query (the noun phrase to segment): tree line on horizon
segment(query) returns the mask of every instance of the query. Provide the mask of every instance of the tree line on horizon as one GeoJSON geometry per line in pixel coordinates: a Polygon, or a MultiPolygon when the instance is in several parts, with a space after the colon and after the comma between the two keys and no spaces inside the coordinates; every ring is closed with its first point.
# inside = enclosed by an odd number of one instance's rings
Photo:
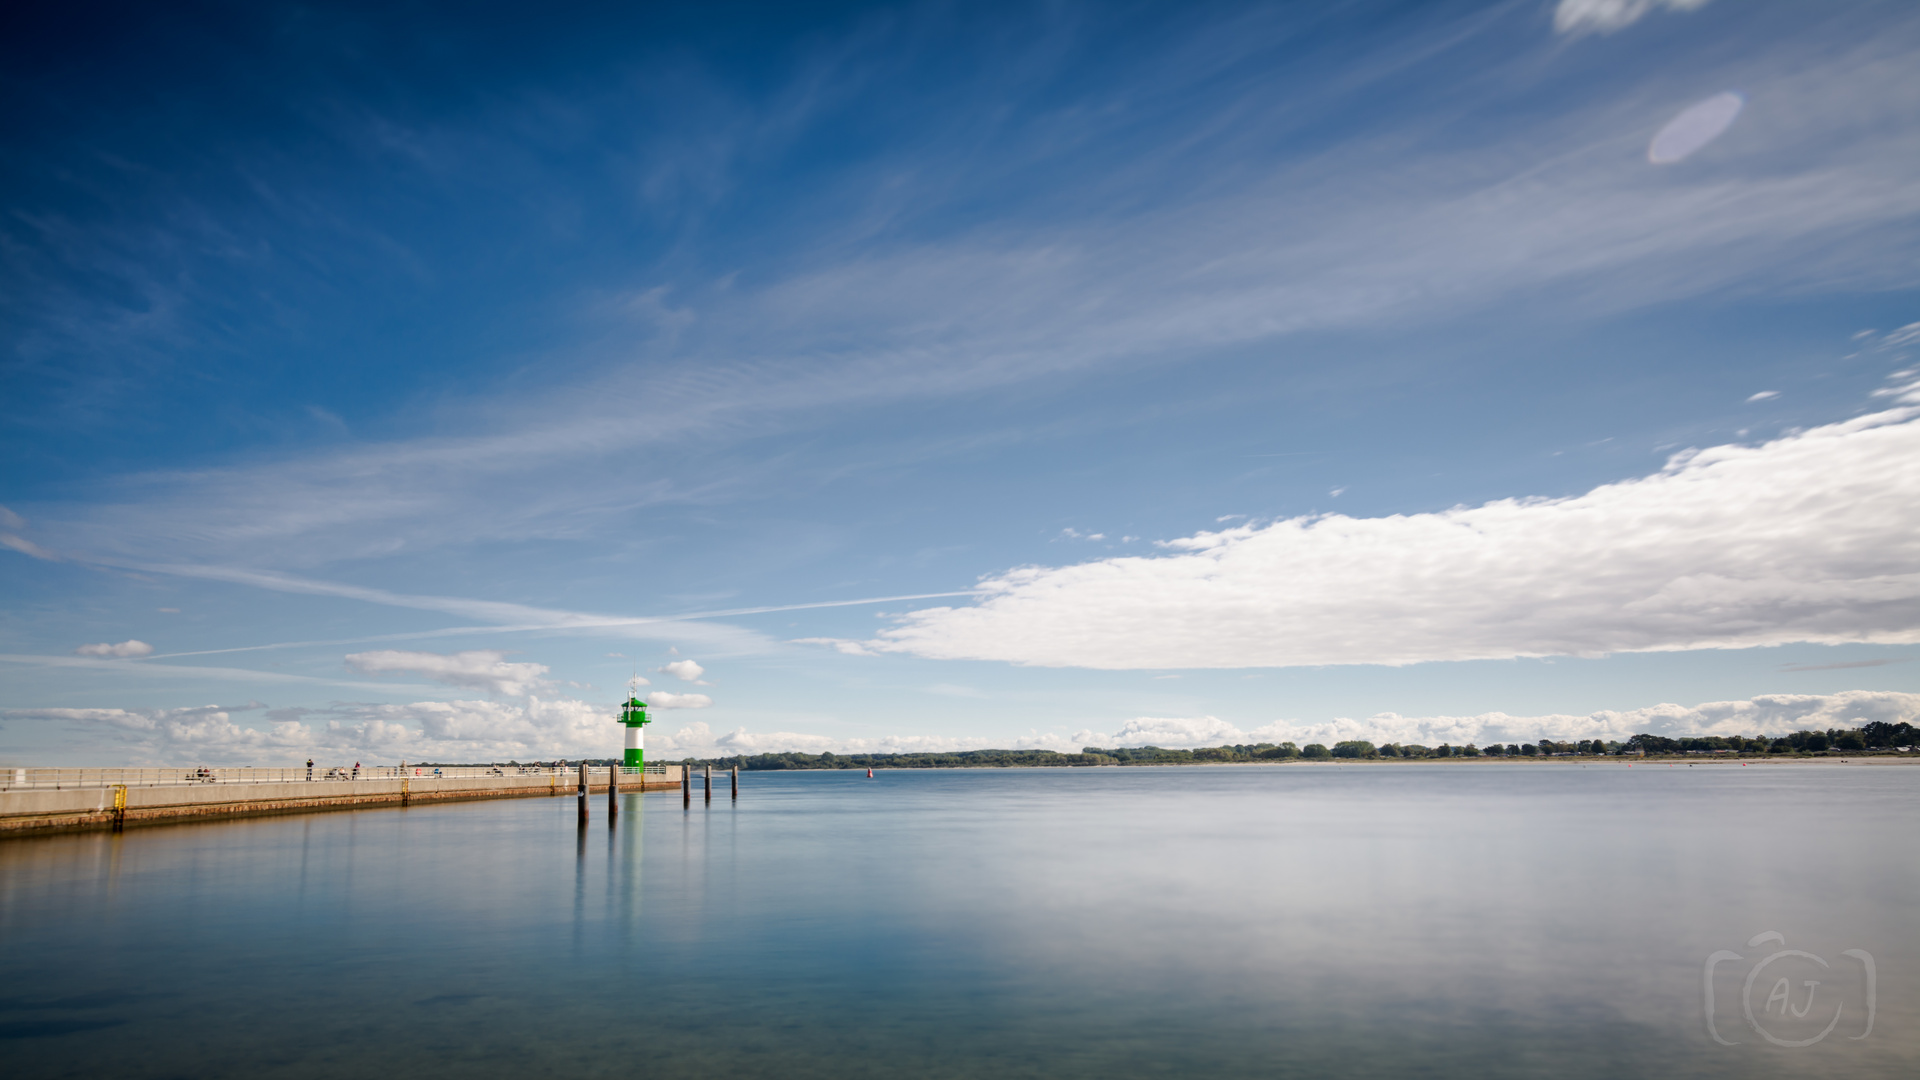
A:
{"type": "Polygon", "coordinates": [[[984,750],[898,753],[812,754],[796,751],[704,758],[690,757],[664,763],[752,770],[901,768],[1030,767],[1070,767],[1315,760],[1426,759],[1715,754],[1772,755],[1889,752],[1920,745],[1920,732],[1908,723],[1871,722],[1858,728],[1798,731],[1780,737],[1706,736],[1672,738],[1642,733],[1625,740],[1541,740],[1537,743],[1474,745],[1375,744],[1364,740],[1339,741],[1330,747],[1316,742],[1301,748],[1292,742],[1243,744],[1194,749],[1085,747],[1078,753],[1043,750],[984,750]]]}

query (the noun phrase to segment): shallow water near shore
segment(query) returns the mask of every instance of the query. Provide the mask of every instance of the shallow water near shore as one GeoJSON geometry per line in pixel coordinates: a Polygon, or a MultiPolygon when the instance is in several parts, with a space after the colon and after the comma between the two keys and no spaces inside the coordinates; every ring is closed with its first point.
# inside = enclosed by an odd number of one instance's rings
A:
{"type": "Polygon", "coordinates": [[[1913,1076],[1919,1060],[1920,769],[1899,766],[1433,763],[1375,767],[1196,767],[742,774],[742,798],[682,809],[678,794],[628,795],[612,828],[601,796],[583,832],[570,797],[292,816],[0,842],[0,1055],[10,1076],[617,1076],[648,1068],[690,1077],[1661,1076],[1913,1076]]]}

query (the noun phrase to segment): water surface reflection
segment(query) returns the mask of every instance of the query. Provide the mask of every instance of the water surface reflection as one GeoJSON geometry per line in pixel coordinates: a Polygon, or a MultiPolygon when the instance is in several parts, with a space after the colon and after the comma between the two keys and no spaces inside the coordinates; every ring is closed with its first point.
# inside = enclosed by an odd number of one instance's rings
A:
{"type": "Polygon", "coordinates": [[[616,1074],[644,1065],[694,1076],[1403,1076],[1910,1076],[1915,1062],[1916,981],[1909,916],[1920,893],[1914,768],[1804,765],[1667,768],[1514,764],[1382,766],[752,774],[741,799],[682,809],[676,796],[624,795],[621,816],[579,829],[571,797],[354,812],[10,841],[0,845],[0,930],[5,939],[0,1031],[11,1076],[316,1076],[403,1070],[431,1075],[616,1074]],[[1742,1014],[1743,980],[1778,944],[1748,945],[1767,930],[1804,955],[1771,960],[1749,995],[1764,1028],[1795,1037],[1842,1013],[1828,1039],[1799,1049],[1768,1044],[1742,1014]],[[1876,1026],[1857,1040],[1865,989],[1851,948],[1876,960],[1876,1026]],[[1740,957],[1717,967],[1719,1045],[1707,1031],[1705,963],[1718,950],[1740,957]],[[1765,1004],[1782,978],[1788,998],[1765,1004]]]}

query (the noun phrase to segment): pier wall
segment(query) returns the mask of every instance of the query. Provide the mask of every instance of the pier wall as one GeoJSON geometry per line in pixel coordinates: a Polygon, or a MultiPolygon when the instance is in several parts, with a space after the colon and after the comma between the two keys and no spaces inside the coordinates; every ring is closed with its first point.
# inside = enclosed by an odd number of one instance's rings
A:
{"type": "MultiPolygon", "coordinates": [[[[122,784],[48,788],[18,788],[0,791],[0,838],[63,831],[86,830],[221,817],[237,817],[501,798],[576,796],[578,788],[577,773],[528,776],[424,776],[351,780],[142,785],[122,784]]],[[[621,791],[677,790],[681,785],[680,766],[668,766],[664,774],[623,775],[620,782],[621,791]]],[[[607,768],[589,768],[590,791],[606,795],[607,768]]]]}

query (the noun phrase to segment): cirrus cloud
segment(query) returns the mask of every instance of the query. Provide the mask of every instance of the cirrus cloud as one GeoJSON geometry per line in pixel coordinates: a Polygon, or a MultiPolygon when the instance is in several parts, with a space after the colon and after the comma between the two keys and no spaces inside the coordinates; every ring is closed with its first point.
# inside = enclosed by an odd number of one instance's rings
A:
{"type": "Polygon", "coordinates": [[[1554,29],[1561,34],[1611,33],[1631,25],[1653,11],[1662,7],[1677,11],[1686,11],[1703,7],[1709,0],[1560,0],[1554,15],[1554,29]]]}
{"type": "Polygon", "coordinates": [[[1920,421],[1920,383],[1891,390],[1905,406],[1782,437],[1760,446],[1727,445],[1680,453],[1654,475],[1601,486],[1576,497],[1508,499],[1438,512],[1361,519],[1331,513],[1202,533],[1162,545],[1177,554],[1016,569],[985,581],[978,606],[914,611],[866,647],[933,658],[1006,660],[1025,665],[1109,669],[1223,668],[1418,662],[1749,647],[1783,643],[1920,642],[1920,421]]]}

